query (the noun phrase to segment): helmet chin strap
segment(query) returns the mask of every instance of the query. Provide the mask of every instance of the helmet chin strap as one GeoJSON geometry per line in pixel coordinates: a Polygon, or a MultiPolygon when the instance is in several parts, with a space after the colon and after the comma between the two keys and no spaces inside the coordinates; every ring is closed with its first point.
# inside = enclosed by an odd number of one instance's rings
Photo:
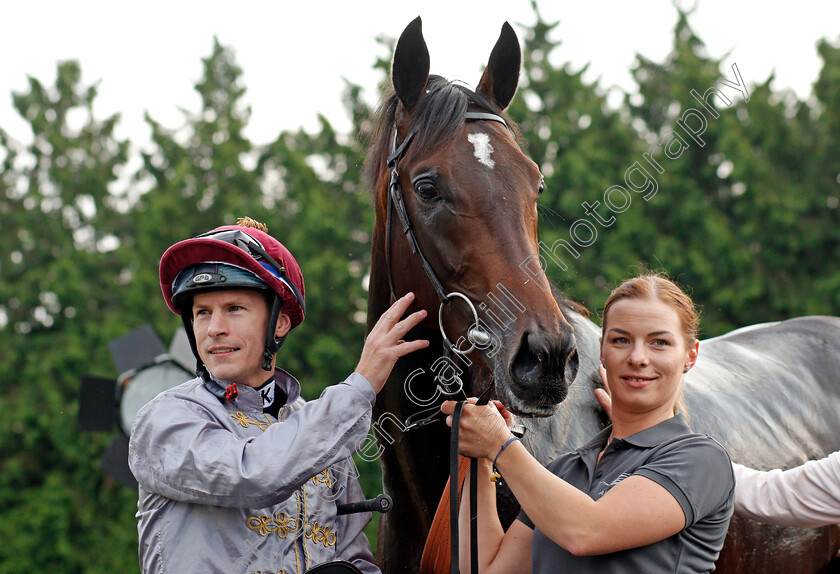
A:
{"type": "Polygon", "coordinates": [[[196,360],[196,365],[195,374],[206,382],[210,380],[209,372],[201,359],[197,349],[197,345],[193,328],[191,314],[187,305],[181,308],[180,314],[186,335],[192,352],[196,360]]]}
{"type": "Polygon", "coordinates": [[[275,338],[274,334],[276,330],[279,315],[283,307],[283,303],[279,296],[275,294],[267,329],[266,336],[266,345],[263,355],[264,361],[261,368],[269,373],[273,370],[272,361],[275,355],[285,342],[285,336],[279,338],[275,338]]]}

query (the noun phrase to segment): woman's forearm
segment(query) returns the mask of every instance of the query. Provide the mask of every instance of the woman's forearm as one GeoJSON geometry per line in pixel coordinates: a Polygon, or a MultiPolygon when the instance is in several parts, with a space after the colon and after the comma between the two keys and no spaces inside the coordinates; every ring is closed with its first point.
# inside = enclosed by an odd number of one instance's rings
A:
{"type": "Polygon", "coordinates": [[[668,537],[682,529],[685,524],[685,515],[677,500],[664,488],[652,480],[642,476],[630,476],[613,487],[597,501],[550,472],[528,453],[522,445],[517,443],[508,448],[497,461],[497,466],[523,509],[536,526],[551,540],[575,555],[601,554],[646,545],[668,537]]]}
{"type": "MultiPolygon", "coordinates": [[[[516,519],[508,530],[504,531],[498,517],[496,503],[496,485],[490,481],[493,466],[487,459],[479,459],[478,492],[478,512],[477,529],[479,554],[478,558],[479,570],[482,574],[531,574],[531,541],[534,531],[516,519]]],[[[469,473],[467,473],[467,481],[463,489],[459,517],[459,546],[460,567],[462,572],[470,572],[470,550],[469,527],[470,516],[469,493],[469,473]]]]}
{"type": "Polygon", "coordinates": [[[587,517],[592,517],[595,503],[590,497],[551,473],[529,454],[521,444],[515,443],[506,449],[497,461],[497,465],[505,480],[523,509],[536,526],[555,542],[574,553],[574,547],[581,539],[581,535],[586,532],[587,517]]]}

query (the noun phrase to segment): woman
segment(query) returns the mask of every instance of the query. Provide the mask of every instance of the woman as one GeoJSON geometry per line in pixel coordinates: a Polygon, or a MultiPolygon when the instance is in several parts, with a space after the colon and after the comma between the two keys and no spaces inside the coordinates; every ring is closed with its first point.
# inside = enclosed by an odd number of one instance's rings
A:
{"type": "MultiPolygon", "coordinates": [[[[785,470],[777,469],[761,471],[735,463],[732,464],[735,479],[734,514],[780,526],[816,528],[840,523],[840,451],[836,451],[822,459],[809,461],[799,466],[785,470]]],[[[602,365],[598,371],[606,390],[594,389],[596,398],[607,413],[611,412],[611,400],[608,393],[609,389],[605,371],[602,365]]]]}
{"type": "MultiPolygon", "coordinates": [[[[671,281],[653,274],[628,279],[612,292],[605,305],[602,323],[601,356],[612,397],[612,424],[577,451],[560,457],[544,468],[507,430],[512,418],[498,402],[482,407],[465,404],[461,415],[460,448],[465,455],[480,458],[478,504],[479,565],[482,573],[622,572],[627,573],[710,572],[723,544],[732,511],[734,482],[729,458],[723,447],[709,437],[692,433],[677,408],[681,400],[682,375],[694,365],[698,355],[698,317],[691,299],[671,281]],[[494,465],[522,506],[522,512],[505,533],[497,518],[494,489],[488,487],[494,465]]],[[[468,496],[463,494],[460,514],[461,568],[469,571],[468,496]]],[[[451,400],[441,407],[450,425],[455,405],[451,400]]]]}

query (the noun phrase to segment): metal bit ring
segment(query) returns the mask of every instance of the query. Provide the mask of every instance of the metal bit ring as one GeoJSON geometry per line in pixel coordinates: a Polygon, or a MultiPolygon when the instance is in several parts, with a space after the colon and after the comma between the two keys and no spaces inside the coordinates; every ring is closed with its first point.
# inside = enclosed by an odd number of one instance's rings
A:
{"type": "MultiPolygon", "coordinates": [[[[445,304],[441,303],[439,310],[439,325],[442,336],[452,352],[461,355],[466,355],[473,351],[476,347],[475,343],[467,337],[467,339],[470,343],[471,346],[466,350],[462,350],[456,347],[446,335],[443,324],[443,311],[445,304]]],[[[467,304],[472,312],[474,318],[474,322],[472,327],[482,332],[479,327],[479,320],[477,311],[469,298],[460,292],[452,292],[447,294],[447,298],[457,297],[463,299],[467,304]]]]}

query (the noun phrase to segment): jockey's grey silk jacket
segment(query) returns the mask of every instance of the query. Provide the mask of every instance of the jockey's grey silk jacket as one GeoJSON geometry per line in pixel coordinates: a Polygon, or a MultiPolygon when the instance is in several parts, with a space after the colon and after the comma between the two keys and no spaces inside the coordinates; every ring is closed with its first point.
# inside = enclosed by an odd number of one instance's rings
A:
{"type": "Polygon", "coordinates": [[[351,454],[362,447],[369,429],[375,393],[367,380],[357,373],[325,390],[319,399],[307,402],[300,397],[300,383],[280,368],[275,371],[275,384],[286,392],[288,398],[277,419],[263,413],[262,398],[257,390],[240,385],[237,399],[224,403],[205,388],[202,379],[194,379],[157,396],[139,411],[130,436],[129,465],[139,484],[138,521],[140,565],[143,573],[265,573],[300,574],[322,562],[340,559],[351,561],[366,574],[379,573],[363,530],[372,515],[365,513],[336,516],[336,503],[363,500],[351,454]]]}

